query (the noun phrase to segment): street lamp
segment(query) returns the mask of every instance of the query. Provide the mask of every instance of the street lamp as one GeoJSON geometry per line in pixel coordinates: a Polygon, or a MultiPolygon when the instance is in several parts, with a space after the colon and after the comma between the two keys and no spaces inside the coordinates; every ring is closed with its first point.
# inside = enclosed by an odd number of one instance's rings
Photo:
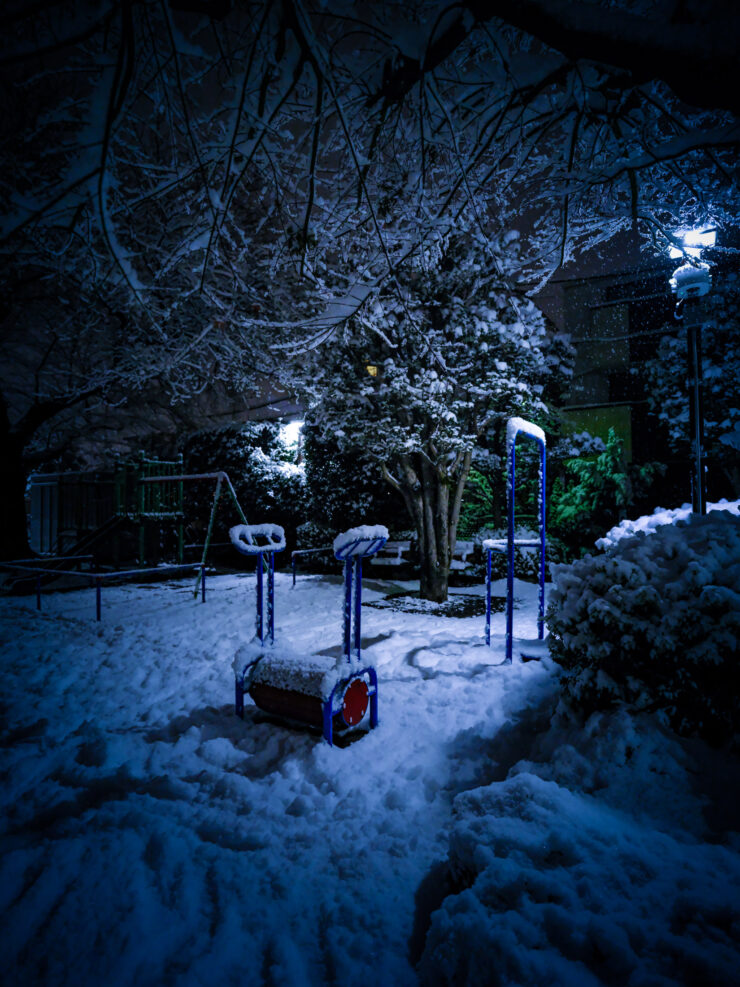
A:
{"type": "Polygon", "coordinates": [[[674,271],[669,283],[677,299],[674,315],[679,320],[686,319],[689,386],[690,392],[690,424],[692,468],[692,511],[699,514],[706,514],[706,483],[703,447],[704,441],[704,428],[701,390],[702,378],[701,330],[703,325],[701,299],[711,291],[712,281],[709,266],[699,260],[703,248],[715,246],[716,230],[704,230],[683,231],[679,236],[683,247],[671,246],[670,257],[682,257],[686,262],[674,271]]]}

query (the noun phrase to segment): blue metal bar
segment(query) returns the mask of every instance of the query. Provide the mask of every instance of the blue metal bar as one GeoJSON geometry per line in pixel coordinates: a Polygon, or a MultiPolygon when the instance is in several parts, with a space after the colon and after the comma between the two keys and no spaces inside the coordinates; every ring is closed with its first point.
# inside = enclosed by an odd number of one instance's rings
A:
{"type": "Polygon", "coordinates": [[[355,656],[358,663],[361,661],[361,606],[362,584],[362,561],[360,556],[355,556],[354,614],[354,640],[355,656]]]}
{"type": "Polygon", "coordinates": [[[516,434],[511,444],[510,461],[510,469],[508,495],[507,572],[507,600],[506,623],[506,651],[505,664],[511,664],[513,655],[513,613],[514,591],[514,543],[515,521],[515,487],[516,465],[516,434]]]}
{"type": "Polygon", "coordinates": [[[546,546],[545,542],[546,520],[546,457],[545,446],[541,442],[540,455],[540,483],[539,487],[540,505],[540,554],[539,577],[539,600],[538,623],[538,639],[542,640],[544,636],[545,604],[545,562],[546,546]]]}
{"type": "Polygon", "coordinates": [[[263,555],[260,551],[257,556],[256,579],[256,633],[259,638],[261,644],[264,643],[263,612],[263,555]]]}
{"type": "Polygon", "coordinates": [[[200,565],[201,581],[201,598],[203,603],[207,602],[206,601],[206,569],[205,565],[200,565]]]}
{"type": "Polygon", "coordinates": [[[96,620],[101,621],[102,598],[102,581],[98,576],[95,580],[96,596],[96,620]]]}
{"type": "MultiPolygon", "coordinates": [[[[357,554],[356,557],[362,558],[373,555],[382,548],[386,541],[385,537],[377,537],[371,541],[363,552],[357,554]]],[[[354,541],[346,544],[339,551],[335,553],[335,557],[339,560],[344,560],[351,556],[355,555],[354,549],[363,541],[367,540],[363,538],[359,538],[354,541]]]]}
{"type": "Polygon", "coordinates": [[[370,696],[370,724],[371,728],[377,727],[379,721],[378,714],[378,680],[376,670],[372,667],[368,667],[362,671],[369,675],[371,685],[370,696]]]}
{"type": "Polygon", "coordinates": [[[274,582],[275,560],[274,553],[269,553],[267,567],[267,579],[268,583],[267,606],[267,617],[268,629],[267,631],[270,643],[274,644],[274,629],[275,625],[274,616],[274,582]]]}
{"type": "Polygon", "coordinates": [[[343,620],[343,629],[344,651],[347,662],[351,662],[351,633],[352,611],[352,581],[353,577],[352,566],[352,558],[346,558],[344,564],[344,580],[345,594],[343,620]]]}
{"type": "Polygon", "coordinates": [[[487,552],[486,587],[486,613],[485,636],[485,641],[486,645],[490,645],[491,613],[491,580],[492,562],[491,558],[492,554],[490,548],[487,552]]]}
{"type": "MultiPolygon", "coordinates": [[[[511,664],[513,657],[513,614],[514,592],[514,549],[516,470],[516,440],[519,434],[517,430],[512,439],[510,457],[510,469],[508,495],[507,578],[506,641],[506,651],[505,664],[511,664]]],[[[539,574],[538,614],[537,623],[539,640],[544,639],[545,601],[546,512],[546,450],[544,441],[536,436],[531,436],[540,446],[539,507],[539,574]]]]}
{"type": "Polygon", "coordinates": [[[318,548],[299,550],[294,550],[291,554],[291,564],[293,579],[293,586],[295,586],[296,578],[296,556],[310,554],[331,553],[332,549],[331,546],[326,546],[318,548]]]}

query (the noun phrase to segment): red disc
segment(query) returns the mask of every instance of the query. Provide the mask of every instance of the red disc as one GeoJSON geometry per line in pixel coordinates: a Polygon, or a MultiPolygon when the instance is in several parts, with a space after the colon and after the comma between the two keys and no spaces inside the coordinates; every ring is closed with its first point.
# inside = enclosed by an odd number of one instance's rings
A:
{"type": "Polygon", "coordinates": [[[352,680],[345,692],[343,698],[341,714],[343,719],[347,726],[353,726],[359,723],[365,714],[368,704],[368,685],[361,677],[352,680]]]}

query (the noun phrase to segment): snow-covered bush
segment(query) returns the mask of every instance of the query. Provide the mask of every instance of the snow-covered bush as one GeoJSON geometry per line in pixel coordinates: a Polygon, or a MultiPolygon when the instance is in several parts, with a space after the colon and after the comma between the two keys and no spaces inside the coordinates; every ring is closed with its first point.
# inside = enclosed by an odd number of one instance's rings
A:
{"type": "Polygon", "coordinates": [[[714,742],[728,741],[740,728],[738,645],[740,641],[740,518],[727,511],[716,511],[704,517],[697,515],[613,542],[603,554],[590,555],[570,566],[553,566],[555,586],[550,598],[548,619],[552,655],[568,670],[563,682],[565,704],[587,713],[625,703],[635,708],[659,710],[680,734],[696,733],[714,742]]]}
{"type": "Polygon", "coordinates": [[[386,524],[394,537],[399,537],[400,529],[409,527],[409,521],[401,495],[384,481],[377,465],[364,459],[359,452],[338,448],[337,443],[323,439],[317,426],[305,425],[303,431],[303,451],[306,482],[307,522],[302,526],[299,535],[302,547],[330,544],[337,532],[368,521],[386,524]]]}
{"type": "MultiPolygon", "coordinates": [[[[283,527],[290,543],[294,543],[296,527],[305,520],[304,487],[303,469],[286,460],[289,455],[279,437],[279,423],[261,422],[194,434],[186,443],[183,455],[185,472],[198,473],[222,470],[227,472],[249,523],[275,523],[283,527]]],[[[212,503],[214,485],[205,481],[186,488],[186,518],[190,526],[190,535],[195,542],[205,536],[212,503]]],[[[213,537],[214,542],[228,542],[228,529],[241,520],[226,490],[222,490],[221,499],[216,516],[213,537]]]]}

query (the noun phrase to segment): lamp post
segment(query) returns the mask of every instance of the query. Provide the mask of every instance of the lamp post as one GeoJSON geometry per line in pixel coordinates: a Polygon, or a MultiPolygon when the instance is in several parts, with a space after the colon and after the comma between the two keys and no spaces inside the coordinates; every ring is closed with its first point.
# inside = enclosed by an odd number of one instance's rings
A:
{"type": "Polygon", "coordinates": [[[674,315],[677,319],[686,320],[689,390],[690,428],[692,471],[691,477],[692,509],[694,513],[706,514],[706,483],[704,453],[704,425],[702,403],[702,372],[701,331],[703,323],[701,299],[711,290],[712,281],[709,265],[700,262],[701,249],[715,245],[716,233],[713,229],[681,233],[682,249],[671,247],[671,257],[683,257],[685,263],[675,270],[670,281],[670,286],[677,299],[674,315]]]}

